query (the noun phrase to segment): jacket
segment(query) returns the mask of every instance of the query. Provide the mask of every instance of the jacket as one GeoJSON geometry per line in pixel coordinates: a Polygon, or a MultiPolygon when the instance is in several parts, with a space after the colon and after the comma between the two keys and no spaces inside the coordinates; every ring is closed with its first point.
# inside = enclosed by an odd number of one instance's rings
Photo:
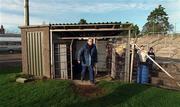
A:
{"type": "Polygon", "coordinates": [[[87,43],[83,46],[82,46],[80,50],[79,49],[78,57],[78,61],[80,61],[83,67],[84,66],[88,66],[93,65],[93,67],[96,62],[97,64],[97,50],[95,44],[93,44],[90,48],[87,43]]]}

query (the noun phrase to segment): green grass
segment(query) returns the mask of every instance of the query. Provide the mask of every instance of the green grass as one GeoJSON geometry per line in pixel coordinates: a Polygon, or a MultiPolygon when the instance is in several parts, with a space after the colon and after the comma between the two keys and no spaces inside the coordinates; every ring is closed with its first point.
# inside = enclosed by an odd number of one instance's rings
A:
{"type": "Polygon", "coordinates": [[[11,69],[10,68],[5,70],[0,70],[0,107],[180,107],[180,92],[178,91],[167,90],[150,86],[145,85],[131,84],[125,84],[118,82],[110,82],[102,81],[96,86],[103,89],[107,92],[100,96],[90,98],[90,97],[81,96],[74,92],[72,85],[70,81],[58,80],[41,80],[33,82],[31,82],[23,84],[17,83],[15,82],[15,78],[19,75],[20,69],[17,68],[11,69]]]}

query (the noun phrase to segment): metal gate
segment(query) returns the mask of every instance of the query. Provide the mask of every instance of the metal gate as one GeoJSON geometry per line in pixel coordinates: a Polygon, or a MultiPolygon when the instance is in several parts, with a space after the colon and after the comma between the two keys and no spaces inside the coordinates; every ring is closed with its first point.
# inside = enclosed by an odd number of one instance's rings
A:
{"type": "Polygon", "coordinates": [[[54,53],[55,67],[55,78],[68,79],[68,75],[67,64],[67,45],[65,44],[60,44],[58,43],[54,45],[54,53]]]}

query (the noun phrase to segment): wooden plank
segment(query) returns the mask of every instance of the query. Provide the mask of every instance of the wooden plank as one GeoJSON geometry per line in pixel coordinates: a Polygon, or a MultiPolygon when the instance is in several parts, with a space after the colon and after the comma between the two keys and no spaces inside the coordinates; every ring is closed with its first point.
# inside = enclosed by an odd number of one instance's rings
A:
{"type": "Polygon", "coordinates": [[[115,71],[116,73],[115,68],[115,49],[113,47],[112,52],[112,56],[111,69],[111,77],[114,78],[115,78],[115,71]]]}
{"type": "Polygon", "coordinates": [[[133,68],[134,56],[134,44],[132,44],[132,49],[131,60],[130,73],[130,84],[132,81],[132,73],[133,75],[132,71],[133,73],[133,68]]]}

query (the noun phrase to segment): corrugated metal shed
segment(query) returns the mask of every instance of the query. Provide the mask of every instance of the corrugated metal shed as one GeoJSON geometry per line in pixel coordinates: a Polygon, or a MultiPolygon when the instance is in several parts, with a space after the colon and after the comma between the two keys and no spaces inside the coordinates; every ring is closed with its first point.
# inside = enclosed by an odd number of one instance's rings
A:
{"type": "Polygon", "coordinates": [[[22,40],[22,44],[23,50],[22,48],[23,57],[22,62],[23,60],[23,72],[27,74],[38,76],[45,76],[49,78],[55,78],[57,77],[63,79],[73,79],[73,68],[74,64],[73,62],[77,59],[73,56],[77,54],[78,48],[81,46],[77,43],[84,43],[80,41],[82,41],[86,38],[93,37],[96,41],[99,48],[99,56],[101,61],[98,65],[98,66],[97,70],[105,72],[107,68],[105,63],[106,59],[106,52],[104,52],[106,47],[106,43],[109,38],[116,38],[123,37],[123,36],[127,37],[129,32],[131,29],[131,23],[127,23],[123,24],[120,22],[110,22],[105,23],[93,23],[81,24],[75,23],[59,24],[37,25],[19,27],[21,28],[22,40]],[[99,41],[102,40],[104,41],[99,41]]]}

